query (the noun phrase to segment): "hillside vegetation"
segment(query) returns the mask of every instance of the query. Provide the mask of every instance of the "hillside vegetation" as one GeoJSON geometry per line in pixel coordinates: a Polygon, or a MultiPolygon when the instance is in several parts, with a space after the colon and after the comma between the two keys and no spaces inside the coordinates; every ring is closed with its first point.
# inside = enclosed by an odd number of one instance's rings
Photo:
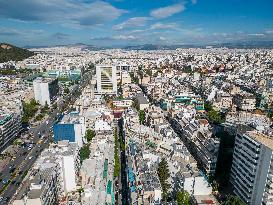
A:
{"type": "Polygon", "coordinates": [[[24,49],[8,44],[4,43],[0,43],[0,63],[1,63],[9,61],[20,61],[25,59],[34,55],[34,52],[30,51],[26,49],[24,49]]]}

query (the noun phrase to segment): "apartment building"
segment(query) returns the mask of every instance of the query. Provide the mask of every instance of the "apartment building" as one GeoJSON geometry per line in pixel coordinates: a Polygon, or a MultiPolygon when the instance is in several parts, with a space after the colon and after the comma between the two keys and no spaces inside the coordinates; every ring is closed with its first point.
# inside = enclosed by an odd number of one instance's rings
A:
{"type": "Polygon", "coordinates": [[[246,204],[254,205],[267,204],[273,204],[273,158],[272,160],[273,152],[273,144],[272,137],[259,133],[249,127],[245,126],[239,126],[235,141],[235,145],[233,157],[230,180],[234,188],[234,193],[240,197],[246,204]]]}
{"type": "Polygon", "coordinates": [[[33,86],[34,90],[35,100],[41,104],[42,105],[48,104],[50,106],[54,100],[55,100],[58,93],[59,92],[58,79],[44,78],[38,78],[33,81],[33,86]]]}
{"type": "Polygon", "coordinates": [[[58,183],[59,171],[58,173],[59,168],[58,164],[53,163],[49,161],[44,164],[38,169],[34,169],[28,181],[23,185],[16,198],[13,202],[12,205],[49,205],[50,204],[54,205],[58,204],[58,193],[59,195],[58,188],[58,183]]]}
{"type": "Polygon", "coordinates": [[[198,161],[208,175],[214,175],[216,168],[217,161],[219,148],[220,146],[220,142],[218,138],[213,137],[212,133],[211,128],[207,120],[203,119],[195,120],[191,120],[185,117],[181,117],[178,115],[172,122],[173,125],[178,134],[180,134],[185,142],[191,142],[191,150],[194,156],[198,161]]]}
{"type": "Polygon", "coordinates": [[[213,106],[218,110],[222,110],[231,108],[232,104],[233,98],[229,93],[221,91],[219,91],[216,93],[216,97],[214,103],[213,101],[213,106]]]}
{"type": "Polygon", "coordinates": [[[21,115],[17,113],[14,113],[10,114],[4,114],[0,115],[0,151],[2,151],[11,141],[15,139],[16,135],[17,136],[21,129],[21,115]]]}
{"type": "Polygon", "coordinates": [[[237,94],[234,98],[234,102],[238,109],[239,108],[241,110],[250,111],[255,109],[256,105],[256,100],[255,96],[248,93],[240,93],[242,94],[237,94]]]}
{"type": "Polygon", "coordinates": [[[81,147],[83,146],[83,141],[85,134],[86,130],[86,126],[85,117],[79,115],[79,113],[75,111],[76,112],[72,112],[67,115],[65,115],[59,123],[54,125],[53,129],[54,137],[54,141],[56,142],[64,140],[68,140],[70,142],[76,142],[80,148],[81,147]]]}
{"type": "Polygon", "coordinates": [[[116,66],[108,65],[97,65],[96,68],[97,86],[97,92],[100,94],[111,94],[116,95],[117,93],[117,75],[116,66]]]}

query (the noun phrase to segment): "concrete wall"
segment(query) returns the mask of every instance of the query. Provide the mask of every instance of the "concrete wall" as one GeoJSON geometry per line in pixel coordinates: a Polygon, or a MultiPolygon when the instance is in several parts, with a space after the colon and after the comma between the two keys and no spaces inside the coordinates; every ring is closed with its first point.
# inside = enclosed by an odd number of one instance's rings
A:
{"type": "Polygon", "coordinates": [[[64,190],[67,194],[67,192],[75,191],[76,189],[76,175],[75,164],[73,156],[63,156],[62,162],[64,185],[64,190]]]}

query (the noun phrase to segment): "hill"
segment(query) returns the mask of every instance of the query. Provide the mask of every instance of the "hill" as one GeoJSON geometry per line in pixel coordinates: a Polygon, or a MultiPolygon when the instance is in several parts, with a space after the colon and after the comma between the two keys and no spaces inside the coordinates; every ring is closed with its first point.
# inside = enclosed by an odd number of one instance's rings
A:
{"type": "Polygon", "coordinates": [[[0,63],[6,62],[9,61],[20,61],[25,59],[34,55],[34,52],[11,45],[6,43],[0,43],[0,63]]]}

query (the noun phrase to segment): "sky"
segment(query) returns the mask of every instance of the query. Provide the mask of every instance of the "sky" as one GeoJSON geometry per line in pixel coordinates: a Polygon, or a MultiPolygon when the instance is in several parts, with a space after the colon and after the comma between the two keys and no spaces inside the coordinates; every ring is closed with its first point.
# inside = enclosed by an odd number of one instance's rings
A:
{"type": "Polygon", "coordinates": [[[162,45],[209,44],[231,42],[258,41],[273,41],[273,0],[0,0],[0,42],[10,43],[19,46],[45,46],[80,43],[98,46],[118,46],[152,44],[162,45]]]}

